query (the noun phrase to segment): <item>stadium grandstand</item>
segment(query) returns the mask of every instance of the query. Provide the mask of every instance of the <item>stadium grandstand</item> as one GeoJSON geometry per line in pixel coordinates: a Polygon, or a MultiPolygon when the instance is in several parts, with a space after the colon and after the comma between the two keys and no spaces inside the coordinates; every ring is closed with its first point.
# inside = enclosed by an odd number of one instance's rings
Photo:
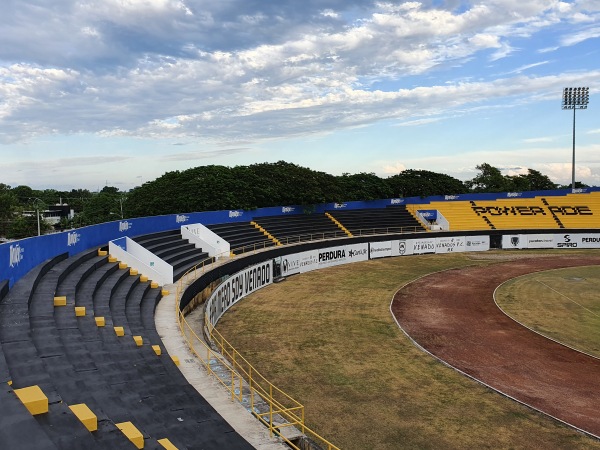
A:
{"type": "Polygon", "coordinates": [[[221,341],[218,354],[207,341],[205,357],[198,351],[188,358],[179,347],[168,347],[157,327],[159,306],[171,301],[172,327],[183,342],[191,336],[184,316],[197,308],[203,308],[207,336],[199,339],[214,337],[214,325],[226,310],[247,295],[283,276],[379,257],[499,248],[545,248],[600,247],[600,234],[594,234],[600,215],[600,190],[584,188],[578,192],[554,191],[526,193],[474,194],[441,197],[396,199],[303,206],[285,206],[246,211],[218,211],[129,219],[0,244],[0,394],[0,447],[8,449],[160,449],[245,449],[260,446],[241,430],[234,428],[182,374],[182,359],[199,358],[212,373],[217,360],[226,368],[222,396],[246,403],[247,414],[259,430],[267,430],[273,444],[302,448],[308,441],[323,448],[334,448],[335,436],[320,437],[306,426],[302,405],[274,398],[273,386],[263,389],[239,356],[221,341]]]}

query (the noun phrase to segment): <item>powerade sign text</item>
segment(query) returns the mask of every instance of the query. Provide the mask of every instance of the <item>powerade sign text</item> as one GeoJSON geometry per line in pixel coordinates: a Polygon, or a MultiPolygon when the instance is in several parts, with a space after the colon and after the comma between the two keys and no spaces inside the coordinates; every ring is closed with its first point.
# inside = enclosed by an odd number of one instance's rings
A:
{"type": "Polygon", "coordinates": [[[548,207],[534,206],[472,206],[471,209],[479,216],[485,215],[496,216],[526,216],[547,215],[548,213],[555,216],[566,216],[589,215],[593,215],[593,213],[588,206],[546,206],[548,207]]]}
{"type": "Polygon", "coordinates": [[[272,283],[272,261],[270,260],[263,263],[252,266],[233,275],[220,285],[212,294],[207,302],[206,309],[210,323],[214,326],[225,311],[246,296],[255,291],[272,283]]]}

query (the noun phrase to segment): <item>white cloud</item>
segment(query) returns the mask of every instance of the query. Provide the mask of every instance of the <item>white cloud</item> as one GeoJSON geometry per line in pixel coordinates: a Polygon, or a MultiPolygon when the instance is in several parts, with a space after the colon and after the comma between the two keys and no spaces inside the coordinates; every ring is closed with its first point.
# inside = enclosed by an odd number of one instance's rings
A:
{"type": "Polygon", "coordinates": [[[384,174],[389,175],[395,175],[400,173],[406,170],[406,166],[404,164],[400,163],[396,163],[388,164],[383,166],[382,170],[384,174]]]}

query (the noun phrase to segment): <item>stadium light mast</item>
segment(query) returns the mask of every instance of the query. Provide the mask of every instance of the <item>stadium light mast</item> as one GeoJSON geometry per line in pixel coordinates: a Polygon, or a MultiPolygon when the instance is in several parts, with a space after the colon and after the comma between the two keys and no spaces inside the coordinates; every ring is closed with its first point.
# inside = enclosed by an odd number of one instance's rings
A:
{"type": "Polygon", "coordinates": [[[586,109],[589,102],[589,87],[569,87],[563,89],[562,106],[563,110],[573,109],[573,137],[572,160],[572,192],[575,192],[575,118],[575,113],[577,109],[586,109]]]}

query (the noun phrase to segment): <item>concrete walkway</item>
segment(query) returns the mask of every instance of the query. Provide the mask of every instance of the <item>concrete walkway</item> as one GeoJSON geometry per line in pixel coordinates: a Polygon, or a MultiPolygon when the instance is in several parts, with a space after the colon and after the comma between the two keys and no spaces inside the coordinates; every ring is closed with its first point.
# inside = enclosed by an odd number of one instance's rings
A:
{"type": "MultiPolygon", "coordinates": [[[[208,373],[200,360],[192,354],[181,334],[177,321],[175,304],[177,284],[163,286],[170,293],[158,303],[155,313],[155,322],[157,331],[170,355],[179,357],[180,363],[179,368],[188,381],[235,430],[257,449],[264,450],[289,450],[288,446],[280,439],[275,437],[270,437],[268,429],[252,416],[244,406],[236,401],[232,401],[230,393],[212,376],[208,373]]],[[[183,281],[183,286],[188,286],[193,280],[191,276],[186,276],[183,281]]]]}

